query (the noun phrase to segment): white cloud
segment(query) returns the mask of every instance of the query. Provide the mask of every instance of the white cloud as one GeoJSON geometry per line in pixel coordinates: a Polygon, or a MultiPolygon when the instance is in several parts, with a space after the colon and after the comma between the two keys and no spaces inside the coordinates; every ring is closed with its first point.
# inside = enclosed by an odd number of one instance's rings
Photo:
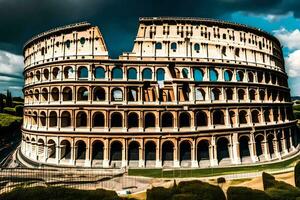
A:
{"type": "Polygon", "coordinates": [[[292,77],[300,77],[300,50],[296,50],[294,51],[288,55],[285,59],[286,66],[286,70],[289,76],[292,77]]]}
{"type": "Polygon", "coordinates": [[[22,56],[13,54],[6,51],[0,50],[0,73],[10,74],[15,76],[18,75],[22,75],[23,67],[23,58],[22,56]]]}
{"type": "Polygon", "coordinates": [[[273,31],[275,36],[276,37],[280,40],[282,44],[291,50],[300,49],[300,30],[298,29],[292,30],[294,31],[289,31],[284,28],[281,28],[283,29],[273,31]]]}
{"type": "Polygon", "coordinates": [[[290,11],[290,12],[285,13],[287,14],[272,14],[262,15],[262,17],[266,20],[270,22],[275,22],[289,17],[293,17],[294,15],[294,13],[290,11]]]}

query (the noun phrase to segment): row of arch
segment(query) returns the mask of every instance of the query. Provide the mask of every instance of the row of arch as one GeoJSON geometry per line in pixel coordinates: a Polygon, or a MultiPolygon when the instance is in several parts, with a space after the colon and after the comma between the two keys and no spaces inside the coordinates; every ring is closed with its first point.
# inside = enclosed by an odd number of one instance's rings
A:
{"type": "Polygon", "coordinates": [[[59,159],[90,160],[104,160],[106,159],[110,161],[110,166],[116,161],[126,160],[130,166],[130,161],[135,161],[144,160],[147,166],[147,161],[161,160],[163,165],[170,161],[178,160],[183,167],[183,162],[197,160],[197,165],[203,161],[216,160],[218,164],[227,163],[232,164],[234,159],[240,160],[243,163],[249,163],[257,161],[263,161],[267,159],[272,159],[280,157],[280,155],[288,152],[297,145],[297,141],[294,136],[289,130],[281,131],[281,130],[276,133],[260,134],[255,135],[253,143],[251,143],[250,135],[244,134],[240,135],[237,140],[238,147],[234,147],[233,142],[226,136],[221,136],[217,137],[214,144],[208,139],[202,139],[195,143],[189,139],[183,139],[176,143],[171,139],[167,139],[162,142],[160,147],[155,140],[147,140],[144,145],[137,141],[131,140],[124,148],[124,142],[117,140],[112,140],[107,148],[103,140],[94,140],[89,147],[85,140],[78,140],[74,143],[67,139],[63,139],[58,145],[54,140],[50,139],[46,142],[42,139],[35,140],[35,138],[29,139],[29,137],[23,138],[22,146],[29,154],[34,155],[38,154],[41,159],[45,158],[59,159]],[[233,151],[237,151],[238,158],[234,158],[233,151]],[[45,151],[47,151],[47,155],[45,157],[45,151]]]}
{"type": "MultiPolygon", "coordinates": [[[[264,83],[283,86],[287,86],[286,78],[280,75],[275,74],[270,72],[254,71],[243,69],[218,68],[210,67],[205,68],[195,67],[187,67],[179,69],[181,68],[170,69],[170,76],[174,78],[184,78],[184,79],[193,77],[193,80],[198,81],[232,81],[243,82],[243,81],[255,83],[264,83]]],[[[27,84],[44,80],[49,80],[74,79],[78,80],[83,79],[89,79],[90,75],[89,68],[86,66],[80,66],[74,69],[72,66],[65,66],[62,72],[60,67],[53,67],[50,72],[48,68],[43,69],[42,72],[40,70],[36,70],[34,74],[31,70],[31,72],[26,73],[25,84],[27,84]]],[[[158,67],[153,73],[153,69],[149,67],[144,67],[141,72],[141,78],[139,75],[138,70],[134,67],[130,67],[126,68],[115,66],[111,71],[111,79],[122,79],[127,78],[127,80],[153,80],[162,81],[166,79],[166,73],[165,69],[158,67]]],[[[97,66],[92,68],[93,79],[107,79],[107,69],[101,66],[97,66]]]]}
{"type": "Polygon", "coordinates": [[[142,126],[143,128],[160,127],[167,127],[172,128],[177,127],[181,128],[194,126],[197,127],[213,125],[222,125],[253,124],[265,122],[292,120],[293,116],[291,108],[275,107],[271,109],[270,108],[242,109],[236,110],[231,108],[227,111],[221,109],[217,109],[209,111],[205,110],[199,110],[192,112],[180,112],[176,113],[167,111],[160,113],[160,117],[158,119],[158,113],[154,113],[150,111],[143,114],[135,111],[131,111],[126,114],[119,112],[112,112],[110,113],[97,111],[92,113],[85,111],[78,111],[74,114],[69,111],[61,111],[59,115],[56,111],[49,111],[46,115],[46,111],[31,111],[25,110],[24,117],[24,126],[33,125],[37,125],[40,127],[105,127],[117,127],[138,128],[142,126]],[[76,119],[72,119],[74,115],[76,119]]]}
{"type": "MultiPolygon", "coordinates": [[[[91,89],[85,86],[80,86],[76,88],[65,86],[60,90],[58,87],[51,87],[50,91],[46,88],[25,90],[25,103],[59,101],[74,101],[75,99],[78,101],[86,101],[90,100],[95,101],[106,101],[109,99],[112,101],[139,101],[141,92],[143,93],[142,97],[143,101],[146,101],[149,88],[130,87],[122,88],[124,87],[114,87],[110,88],[110,94],[108,95],[108,89],[100,86],[96,86],[91,89]]],[[[194,91],[194,100],[199,101],[204,101],[209,99],[214,101],[219,100],[240,100],[240,101],[248,99],[252,101],[260,100],[261,101],[269,100],[276,101],[290,101],[290,96],[288,92],[280,91],[274,89],[256,88],[233,88],[229,87],[224,88],[214,87],[213,88],[195,87],[194,91]]],[[[178,94],[178,100],[190,101],[192,97],[190,94],[191,90],[189,86],[186,85],[180,90],[185,94],[183,99],[180,98],[180,91],[178,94]]],[[[160,91],[159,95],[155,95],[155,89],[152,95],[154,101],[156,96],[160,101],[164,101],[164,91],[160,91]]],[[[167,93],[166,96],[172,96],[167,93]]]]}

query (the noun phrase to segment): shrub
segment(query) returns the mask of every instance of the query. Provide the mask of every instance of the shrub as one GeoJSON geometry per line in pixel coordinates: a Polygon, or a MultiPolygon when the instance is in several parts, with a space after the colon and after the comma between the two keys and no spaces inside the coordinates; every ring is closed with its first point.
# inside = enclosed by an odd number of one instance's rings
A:
{"type": "Polygon", "coordinates": [[[117,194],[113,191],[103,190],[104,189],[90,190],[83,190],[73,189],[61,187],[33,187],[31,188],[18,188],[11,191],[11,192],[0,195],[0,199],[7,200],[16,200],[14,199],[23,200],[28,200],[26,199],[35,200],[62,199],[83,200],[81,199],[90,200],[96,199],[109,200],[118,200],[120,199],[117,194]]]}
{"type": "Polygon", "coordinates": [[[177,189],[180,194],[192,194],[197,195],[198,199],[213,200],[217,199],[220,200],[224,200],[226,199],[225,195],[220,187],[196,180],[194,181],[179,182],[177,189]]]}
{"type": "Polygon", "coordinates": [[[300,119],[300,111],[294,111],[294,115],[296,119],[300,119]]]}
{"type": "Polygon", "coordinates": [[[296,105],[292,107],[294,108],[293,109],[297,111],[300,111],[300,105],[296,105]]]}
{"type": "Polygon", "coordinates": [[[263,187],[264,189],[265,190],[269,188],[274,187],[276,181],[275,178],[271,175],[264,172],[262,174],[263,187]]]}
{"type": "Polygon", "coordinates": [[[199,200],[198,196],[194,194],[175,194],[172,198],[172,200],[199,200]]]}
{"type": "Polygon", "coordinates": [[[296,187],[300,188],[300,162],[298,162],[295,167],[294,171],[294,175],[295,185],[296,187]]]}
{"type": "Polygon", "coordinates": [[[256,190],[250,188],[244,187],[229,187],[227,191],[227,199],[230,200],[249,200],[253,199],[258,200],[271,200],[270,196],[267,195],[264,191],[256,190]]]}
{"type": "Polygon", "coordinates": [[[173,192],[172,194],[172,189],[170,189],[162,187],[155,187],[151,189],[148,189],[147,192],[147,198],[145,199],[150,200],[170,200],[172,198],[173,192]]]}

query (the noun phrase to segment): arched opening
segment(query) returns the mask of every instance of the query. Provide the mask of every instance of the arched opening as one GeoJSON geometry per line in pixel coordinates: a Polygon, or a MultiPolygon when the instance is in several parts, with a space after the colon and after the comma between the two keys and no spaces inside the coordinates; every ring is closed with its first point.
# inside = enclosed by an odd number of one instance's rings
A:
{"type": "MultiPolygon", "coordinates": [[[[207,161],[205,162],[209,161],[210,157],[209,159],[209,142],[206,140],[200,140],[202,141],[198,142],[197,147],[197,161],[199,162],[200,168],[201,166],[201,161],[207,161]]],[[[207,164],[209,164],[208,162],[207,164]]]]}
{"type": "Polygon", "coordinates": [[[106,96],[105,94],[105,90],[101,87],[95,87],[93,91],[93,101],[105,101],[106,96]]]}
{"type": "Polygon", "coordinates": [[[211,100],[220,100],[220,95],[221,93],[219,89],[214,88],[213,90],[212,88],[211,95],[211,100]]]}
{"type": "Polygon", "coordinates": [[[256,154],[259,160],[261,161],[263,158],[264,160],[263,155],[263,145],[262,147],[264,138],[262,135],[257,135],[255,138],[256,154]]]}
{"type": "Polygon", "coordinates": [[[156,73],[156,77],[157,81],[164,81],[165,79],[165,73],[164,69],[161,68],[157,70],[156,73]]]}
{"type": "Polygon", "coordinates": [[[190,161],[191,159],[191,145],[189,141],[185,140],[184,142],[183,140],[180,144],[180,158],[181,166],[189,165],[191,163],[182,163],[185,161],[190,161]]]}
{"type": "Polygon", "coordinates": [[[134,68],[130,68],[129,70],[128,68],[127,74],[128,80],[136,80],[137,78],[137,70],[134,68]]]}
{"type": "Polygon", "coordinates": [[[247,112],[243,110],[239,112],[239,123],[242,124],[247,124],[248,123],[247,116],[248,118],[247,113],[247,112]]]}
{"type": "Polygon", "coordinates": [[[162,49],[162,43],[158,42],[155,44],[155,49],[157,50],[162,49]]]}
{"type": "Polygon", "coordinates": [[[226,90],[226,99],[229,100],[233,100],[233,90],[229,88],[227,89],[226,90]]]}
{"type": "Polygon", "coordinates": [[[237,71],[236,78],[237,81],[243,81],[244,79],[244,72],[240,71],[237,71]]]}
{"type": "Polygon", "coordinates": [[[49,79],[49,70],[48,69],[44,69],[43,71],[44,79],[47,80],[49,79]]]}
{"type": "Polygon", "coordinates": [[[215,69],[211,68],[209,70],[209,75],[210,81],[218,81],[218,73],[215,69]]]}
{"type": "Polygon", "coordinates": [[[270,113],[269,109],[265,109],[264,112],[264,116],[265,122],[270,122],[270,113]]]}
{"type": "Polygon", "coordinates": [[[63,101],[72,101],[72,89],[69,87],[65,87],[63,90],[63,101]]]}
{"type": "MultiPolygon", "coordinates": [[[[41,75],[40,71],[36,71],[36,74],[35,75],[37,80],[40,81],[40,76],[41,78],[40,73],[41,75]]],[[[32,74],[32,76],[33,76],[33,75],[32,74]]]]}
{"type": "Polygon", "coordinates": [[[203,71],[197,68],[195,68],[193,69],[194,79],[196,81],[203,81],[204,74],[203,71]]]}
{"type": "Polygon", "coordinates": [[[47,88],[43,88],[42,91],[41,95],[42,97],[42,102],[44,102],[48,101],[48,92],[47,88]]]}
{"type": "Polygon", "coordinates": [[[71,157],[71,145],[69,141],[67,140],[63,140],[60,145],[61,153],[61,159],[70,159],[71,157]]]}
{"type": "Polygon", "coordinates": [[[56,87],[52,89],[51,92],[52,101],[58,101],[59,99],[59,92],[58,87],[57,89],[56,87]]]}
{"type": "Polygon", "coordinates": [[[162,115],[161,121],[162,127],[171,127],[175,126],[173,124],[174,118],[172,113],[168,112],[164,112],[162,115]]]}
{"type": "Polygon", "coordinates": [[[219,164],[222,160],[226,160],[230,157],[229,152],[229,142],[227,138],[221,137],[223,138],[218,139],[217,144],[217,156],[219,164]]]}
{"type": "Polygon", "coordinates": [[[224,113],[220,110],[215,110],[213,113],[213,124],[216,125],[224,125],[224,113]]]}
{"type": "Polygon", "coordinates": [[[131,161],[138,161],[139,159],[139,150],[140,146],[138,142],[134,141],[130,142],[130,143],[128,147],[128,156],[129,166],[135,165],[139,164],[135,162],[132,163],[131,161]]]}
{"type": "Polygon", "coordinates": [[[142,76],[143,80],[151,80],[152,78],[152,70],[148,68],[144,69],[142,72],[142,76]]]}
{"type": "Polygon", "coordinates": [[[207,115],[206,113],[202,111],[198,111],[196,114],[196,126],[207,126],[207,115]]]}
{"type": "Polygon", "coordinates": [[[267,137],[267,141],[268,147],[270,158],[274,158],[275,157],[274,154],[274,143],[273,145],[274,136],[271,134],[270,133],[267,137]]]}
{"type": "Polygon", "coordinates": [[[40,114],[40,122],[41,126],[45,127],[46,125],[46,114],[43,110],[40,114]]]}
{"type": "Polygon", "coordinates": [[[105,118],[103,113],[102,112],[98,112],[94,114],[93,119],[93,127],[104,127],[105,122],[105,118]]]}
{"type": "Polygon", "coordinates": [[[204,101],[205,99],[205,94],[204,90],[200,88],[196,88],[196,101],[204,101]]]}
{"type": "Polygon", "coordinates": [[[230,124],[233,125],[236,123],[236,117],[235,112],[231,110],[232,111],[229,111],[230,124]]]}
{"type": "Polygon", "coordinates": [[[54,68],[53,68],[52,72],[53,80],[55,80],[60,79],[61,75],[60,77],[61,72],[60,74],[60,69],[56,67],[54,68]]]}
{"type": "Polygon", "coordinates": [[[114,127],[123,127],[123,118],[121,113],[115,112],[113,114],[112,112],[111,119],[111,125],[112,129],[114,127]]]}
{"type": "Polygon", "coordinates": [[[92,160],[103,160],[104,156],[104,146],[103,142],[99,141],[95,141],[94,143],[93,141],[92,148],[92,160]]]}
{"type": "Polygon", "coordinates": [[[254,76],[252,72],[248,72],[248,82],[254,82],[254,76]]]}
{"type": "MultiPolygon", "coordinates": [[[[149,161],[155,161],[156,159],[156,144],[152,141],[148,141],[145,145],[145,155],[146,167],[147,165],[147,161],[149,161]]],[[[148,162],[148,166],[151,164],[148,162]]],[[[155,163],[152,163],[152,167],[154,164],[155,163]]]]}
{"type": "Polygon", "coordinates": [[[249,161],[250,152],[249,147],[249,138],[247,136],[243,136],[239,139],[239,142],[240,156],[242,164],[244,162],[251,162],[251,158],[249,161]]]}
{"type": "Polygon", "coordinates": [[[57,113],[55,111],[51,111],[49,117],[49,127],[56,127],[57,125],[57,113]]]}
{"type": "Polygon", "coordinates": [[[110,161],[118,161],[122,160],[122,143],[118,141],[114,141],[111,143],[110,154],[110,161]]]}
{"type": "Polygon", "coordinates": [[[76,160],[85,160],[86,158],[86,146],[85,142],[80,140],[81,141],[77,141],[75,145],[76,149],[76,160]]]}
{"type": "Polygon", "coordinates": [[[74,78],[74,71],[72,67],[68,66],[64,68],[64,77],[65,79],[74,78]]]}
{"type": "Polygon", "coordinates": [[[185,127],[190,127],[191,120],[190,118],[190,114],[186,112],[184,112],[180,114],[179,119],[179,126],[180,128],[185,127]]]}
{"type": "Polygon", "coordinates": [[[78,78],[81,79],[87,79],[88,77],[88,71],[87,67],[82,66],[78,68],[78,78]]]}
{"type": "Polygon", "coordinates": [[[282,151],[282,142],[285,140],[282,140],[282,135],[283,137],[282,132],[283,131],[279,130],[278,130],[277,135],[276,139],[277,137],[278,148],[278,152],[281,153],[282,151]]]}
{"type": "Polygon", "coordinates": [[[260,123],[259,111],[255,110],[254,109],[251,113],[252,123],[260,123]]]}
{"type": "Polygon", "coordinates": [[[80,101],[87,101],[88,99],[88,89],[84,87],[80,87],[78,90],[77,95],[77,100],[80,101]]]}
{"type": "Polygon", "coordinates": [[[259,97],[261,101],[265,100],[265,92],[262,90],[260,90],[259,93],[259,97]]]}
{"type": "Polygon", "coordinates": [[[37,122],[38,116],[38,115],[36,111],[33,112],[33,118],[32,116],[33,121],[32,119],[32,125],[37,125],[38,120],[37,122]]]}
{"type": "Polygon", "coordinates": [[[134,87],[128,87],[127,96],[127,100],[130,101],[138,101],[138,89],[134,87]]]}
{"type": "Polygon", "coordinates": [[[130,114],[129,112],[128,119],[128,128],[135,128],[139,127],[139,117],[137,113],[133,112],[131,112],[130,114]]]}
{"type": "Polygon", "coordinates": [[[81,111],[82,112],[78,112],[76,118],[76,127],[86,127],[87,125],[87,114],[85,112],[81,111]]]}
{"type": "Polygon", "coordinates": [[[240,100],[244,100],[245,98],[245,91],[243,89],[239,89],[238,92],[238,99],[240,100]]]}
{"type": "Polygon", "coordinates": [[[194,46],[194,50],[198,52],[200,51],[200,45],[197,43],[195,43],[194,46]]]}
{"type": "Polygon", "coordinates": [[[189,70],[187,68],[183,68],[182,71],[182,77],[184,78],[188,78],[189,76],[189,70]]]}
{"type": "Polygon", "coordinates": [[[256,94],[255,90],[250,90],[249,93],[249,98],[250,100],[255,101],[256,99],[256,94]]]}
{"type": "Polygon", "coordinates": [[[111,97],[112,101],[123,101],[123,91],[119,88],[114,88],[112,91],[112,96],[111,97]]]}
{"type": "Polygon", "coordinates": [[[232,72],[228,70],[225,70],[224,73],[224,80],[227,81],[231,81],[232,80],[232,76],[233,76],[232,72]]]}
{"type": "Polygon", "coordinates": [[[144,124],[146,129],[147,128],[156,127],[156,118],[154,114],[152,113],[148,113],[145,115],[145,119],[144,124]]]}
{"type": "Polygon", "coordinates": [[[35,100],[36,101],[38,102],[39,100],[39,90],[36,89],[34,94],[35,100]]]}
{"type": "Polygon", "coordinates": [[[51,138],[48,142],[47,147],[48,147],[47,152],[48,150],[48,157],[51,158],[56,158],[56,144],[51,138]]]}
{"type": "Polygon", "coordinates": [[[162,164],[165,165],[171,165],[171,166],[173,165],[174,153],[174,146],[173,142],[169,141],[165,141],[162,145],[162,164]],[[169,162],[172,161],[172,163],[169,162]]]}
{"type": "Polygon", "coordinates": [[[71,116],[69,112],[67,111],[63,111],[61,115],[61,127],[70,127],[71,125],[71,116]]]}
{"type": "Polygon", "coordinates": [[[94,71],[94,77],[97,79],[104,79],[105,77],[105,72],[104,68],[100,67],[96,67],[94,71]]]}
{"type": "Polygon", "coordinates": [[[114,69],[113,67],[112,74],[112,79],[123,79],[123,70],[119,67],[115,67],[114,69]]]}
{"type": "Polygon", "coordinates": [[[177,47],[177,43],[173,42],[172,44],[171,42],[171,50],[176,51],[177,47]]]}

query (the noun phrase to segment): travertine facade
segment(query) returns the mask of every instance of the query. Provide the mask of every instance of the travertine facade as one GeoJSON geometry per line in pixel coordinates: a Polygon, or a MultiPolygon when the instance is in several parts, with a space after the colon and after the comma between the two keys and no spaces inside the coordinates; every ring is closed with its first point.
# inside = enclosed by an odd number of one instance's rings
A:
{"type": "Polygon", "coordinates": [[[25,107],[21,153],[33,162],[52,165],[65,166],[108,167],[160,167],[164,166],[175,167],[197,167],[222,166],[236,164],[247,164],[281,159],[295,152],[298,143],[296,127],[296,122],[293,118],[291,101],[280,43],[276,38],[262,31],[242,25],[217,20],[190,18],[141,18],[137,35],[132,52],[123,54],[117,59],[110,59],[102,36],[98,28],[87,23],[81,23],[55,29],[36,36],[26,43],[24,48],[25,66],[24,74],[25,78],[25,107]]]}

